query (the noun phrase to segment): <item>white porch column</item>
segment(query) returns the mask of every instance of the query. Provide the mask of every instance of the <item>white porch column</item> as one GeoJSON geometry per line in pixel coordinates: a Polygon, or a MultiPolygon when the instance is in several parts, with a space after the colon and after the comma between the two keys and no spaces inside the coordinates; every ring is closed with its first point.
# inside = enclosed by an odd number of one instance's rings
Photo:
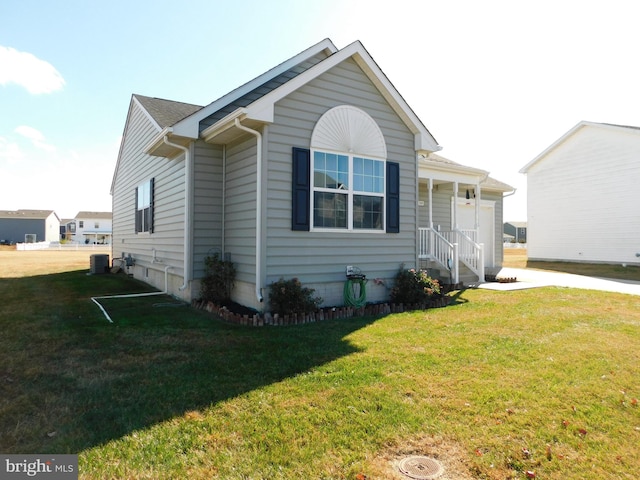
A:
{"type": "Polygon", "coordinates": [[[474,229],[475,227],[477,238],[476,243],[480,237],[480,212],[481,196],[480,183],[478,182],[475,187],[475,224],[474,229]]]}
{"type": "Polygon", "coordinates": [[[455,230],[454,231],[458,229],[458,214],[457,210],[458,198],[458,192],[459,186],[458,181],[454,181],[453,186],[454,184],[453,201],[453,221],[452,230],[455,230]]]}
{"type": "Polygon", "coordinates": [[[429,177],[428,186],[428,197],[429,207],[428,211],[429,219],[429,228],[433,230],[433,211],[432,207],[433,203],[432,201],[433,179],[429,177]]]}

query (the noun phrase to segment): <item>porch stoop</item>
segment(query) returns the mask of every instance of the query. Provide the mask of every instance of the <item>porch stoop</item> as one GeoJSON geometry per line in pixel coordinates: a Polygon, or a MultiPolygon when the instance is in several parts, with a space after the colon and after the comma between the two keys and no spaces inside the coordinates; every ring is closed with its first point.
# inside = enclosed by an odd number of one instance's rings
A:
{"type": "Polygon", "coordinates": [[[454,285],[454,281],[448,270],[442,268],[433,261],[430,261],[425,259],[425,260],[421,262],[420,268],[427,271],[428,275],[432,278],[437,279],[442,286],[447,285],[451,285],[453,290],[459,289],[465,285],[475,284],[479,283],[479,278],[476,274],[463,264],[459,265],[460,271],[459,269],[458,283],[454,285]]]}

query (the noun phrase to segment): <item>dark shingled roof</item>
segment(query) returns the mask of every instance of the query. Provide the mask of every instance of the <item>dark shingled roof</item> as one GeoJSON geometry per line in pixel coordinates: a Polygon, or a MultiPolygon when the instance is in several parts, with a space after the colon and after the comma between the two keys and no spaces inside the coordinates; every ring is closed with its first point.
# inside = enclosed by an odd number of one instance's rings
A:
{"type": "Polygon", "coordinates": [[[45,219],[49,217],[55,211],[49,210],[37,210],[21,209],[14,211],[0,210],[0,218],[8,219],[9,218],[18,218],[45,219]]]}
{"type": "Polygon", "coordinates": [[[75,217],[76,219],[80,219],[84,218],[89,219],[112,219],[112,212],[99,212],[83,211],[79,211],[75,217]]]}
{"type": "Polygon", "coordinates": [[[143,96],[136,94],[134,96],[142,105],[158,124],[162,129],[173,125],[179,121],[189,116],[203,108],[202,106],[162,99],[143,96]]]}

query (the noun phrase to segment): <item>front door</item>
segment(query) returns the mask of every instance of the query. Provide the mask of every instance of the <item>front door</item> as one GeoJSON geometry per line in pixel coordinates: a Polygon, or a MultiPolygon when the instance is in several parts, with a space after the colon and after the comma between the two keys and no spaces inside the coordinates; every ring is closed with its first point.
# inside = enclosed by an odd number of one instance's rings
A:
{"type": "MultiPolygon", "coordinates": [[[[484,255],[485,267],[495,267],[495,217],[494,213],[495,205],[494,201],[482,200],[480,207],[480,229],[478,243],[484,243],[484,255]]],[[[462,230],[471,229],[475,229],[475,200],[469,200],[459,199],[457,212],[458,214],[458,228],[462,230]]]]}

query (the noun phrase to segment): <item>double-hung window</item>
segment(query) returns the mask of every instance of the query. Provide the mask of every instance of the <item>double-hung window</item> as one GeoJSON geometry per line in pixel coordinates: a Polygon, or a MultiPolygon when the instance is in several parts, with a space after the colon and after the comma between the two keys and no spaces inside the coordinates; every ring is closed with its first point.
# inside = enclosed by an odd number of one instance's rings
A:
{"type": "Polygon", "coordinates": [[[153,233],[153,209],[154,187],[154,180],[151,179],[139,185],[136,189],[135,233],[146,232],[153,233]]]}
{"type": "Polygon", "coordinates": [[[384,227],[385,173],[385,160],[365,157],[352,154],[314,150],[312,155],[313,189],[312,201],[313,229],[334,229],[383,231],[384,227]]]}
{"type": "Polygon", "coordinates": [[[372,117],[364,111],[353,106],[343,105],[328,109],[316,123],[311,136],[310,149],[293,146],[292,185],[292,204],[291,227],[293,231],[342,231],[398,233],[400,229],[400,166],[398,162],[388,161],[384,135],[372,117]]]}

